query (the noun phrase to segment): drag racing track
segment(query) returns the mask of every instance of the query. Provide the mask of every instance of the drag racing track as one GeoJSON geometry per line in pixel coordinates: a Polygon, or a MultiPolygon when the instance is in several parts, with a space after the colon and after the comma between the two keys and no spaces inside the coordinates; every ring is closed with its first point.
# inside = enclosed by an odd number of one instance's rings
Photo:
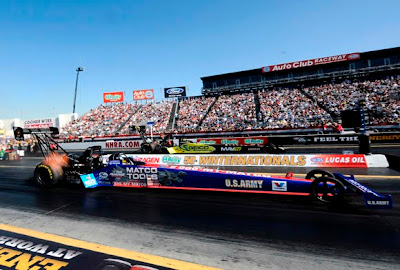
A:
{"type": "MultiPolygon", "coordinates": [[[[26,158],[16,161],[0,161],[0,223],[6,224],[136,251],[227,269],[400,269],[400,172],[388,169],[352,169],[351,173],[362,176],[355,178],[380,193],[389,193],[393,195],[394,206],[392,210],[367,210],[357,198],[337,207],[330,207],[306,198],[249,194],[229,194],[217,192],[206,192],[105,188],[89,190],[70,186],[62,186],[47,190],[38,188],[30,181],[35,165],[40,162],[40,158],[26,158]]],[[[269,169],[268,174],[283,174],[288,169],[269,169]]],[[[293,172],[302,175],[307,171],[303,168],[293,172]]],[[[350,172],[345,169],[336,169],[340,172],[350,172]]]]}

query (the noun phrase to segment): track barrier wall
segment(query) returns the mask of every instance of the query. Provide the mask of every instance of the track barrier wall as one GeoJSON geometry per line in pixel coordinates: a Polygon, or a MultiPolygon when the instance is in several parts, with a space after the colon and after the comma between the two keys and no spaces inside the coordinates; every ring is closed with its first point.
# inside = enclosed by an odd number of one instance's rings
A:
{"type": "Polygon", "coordinates": [[[374,155],[350,154],[346,155],[342,154],[333,154],[295,155],[247,154],[229,154],[225,155],[203,154],[194,154],[170,155],[166,154],[162,155],[158,154],[130,154],[129,156],[135,159],[149,163],[165,165],[180,165],[203,166],[230,166],[234,167],[241,166],[249,166],[302,167],[335,167],[358,168],[369,168],[374,167],[387,168],[389,164],[385,156],[380,154],[374,155]]]}

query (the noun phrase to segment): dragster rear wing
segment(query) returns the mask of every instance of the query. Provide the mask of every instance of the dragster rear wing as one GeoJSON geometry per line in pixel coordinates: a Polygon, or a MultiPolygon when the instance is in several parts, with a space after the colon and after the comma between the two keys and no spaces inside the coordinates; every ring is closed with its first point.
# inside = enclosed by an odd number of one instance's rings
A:
{"type": "Polygon", "coordinates": [[[28,128],[14,127],[14,136],[17,141],[23,141],[24,139],[24,134],[40,134],[57,135],[59,134],[59,131],[57,127],[41,128],[28,128]]]}
{"type": "Polygon", "coordinates": [[[377,209],[392,209],[393,207],[393,203],[392,196],[389,194],[379,194],[371,189],[363,185],[355,180],[354,175],[346,176],[342,174],[338,173],[334,173],[335,177],[342,180],[346,181],[349,184],[361,192],[364,199],[365,206],[368,208],[377,209]]]}

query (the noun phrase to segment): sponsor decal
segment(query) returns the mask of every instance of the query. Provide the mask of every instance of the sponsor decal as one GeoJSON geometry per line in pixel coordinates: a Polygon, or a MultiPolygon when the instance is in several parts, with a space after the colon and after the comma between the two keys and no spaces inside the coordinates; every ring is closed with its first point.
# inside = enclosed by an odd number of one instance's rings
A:
{"type": "Polygon", "coordinates": [[[89,174],[80,176],[83,183],[86,189],[87,188],[92,188],[98,186],[98,184],[93,173],[89,174]]]}
{"type": "Polygon", "coordinates": [[[315,158],[311,158],[311,161],[317,163],[322,162],[325,160],[323,158],[317,157],[313,157],[315,158]]]}
{"type": "Polygon", "coordinates": [[[400,140],[400,133],[399,135],[395,134],[397,135],[370,135],[370,140],[373,141],[395,141],[400,140]]]}
{"type": "Polygon", "coordinates": [[[250,147],[246,149],[249,151],[255,151],[259,152],[263,150],[259,147],[250,147]]]}
{"type": "Polygon", "coordinates": [[[164,88],[164,92],[165,98],[175,97],[179,97],[186,96],[186,87],[184,86],[180,86],[182,87],[176,87],[164,88]]]}
{"type": "Polygon", "coordinates": [[[126,167],[126,176],[127,174],[129,180],[148,180],[148,179],[152,180],[156,180],[158,179],[157,172],[158,174],[158,170],[157,168],[145,167],[126,167]]]}
{"type": "Polygon", "coordinates": [[[236,147],[221,147],[220,151],[221,150],[223,152],[240,152],[242,148],[243,147],[238,146],[236,147]]]}
{"type": "Polygon", "coordinates": [[[111,160],[111,162],[110,160],[108,164],[111,165],[121,165],[122,161],[120,160],[111,160]]]}
{"type": "Polygon", "coordinates": [[[301,144],[304,144],[308,141],[303,137],[296,137],[295,136],[294,141],[296,141],[301,144]]]}
{"type": "Polygon", "coordinates": [[[180,146],[184,151],[193,152],[200,151],[205,152],[203,151],[211,152],[215,151],[215,148],[211,146],[207,145],[197,145],[183,144],[180,146]]]}
{"type": "Polygon", "coordinates": [[[118,187],[147,187],[147,183],[143,182],[134,182],[130,181],[132,182],[113,182],[113,186],[118,187]]]}
{"type": "Polygon", "coordinates": [[[161,159],[158,157],[154,157],[138,156],[133,156],[134,160],[141,161],[147,163],[156,163],[156,164],[160,163],[161,159]]]}
{"type": "Polygon", "coordinates": [[[237,140],[230,140],[224,139],[226,140],[222,140],[221,143],[224,144],[234,144],[236,145],[240,142],[237,140]]]}
{"type": "Polygon", "coordinates": [[[104,103],[115,102],[122,102],[124,101],[124,97],[123,92],[106,92],[108,93],[103,93],[103,99],[104,103]]]}
{"type": "Polygon", "coordinates": [[[48,118],[44,119],[40,119],[30,120],[24,121],[24,128],[45,128],[54,127],[55,125],[55,119],[51,118],[48,118]]]}
{"type": "Polygon", "coordinates": [[[114,167],[116,168],[113,168],[111,173],[109,175],[114,178],[119,179],[123,178],[125,176],[125,172],[122,168],[118,167],[114,167]]]}
{"type": "Polygon", "coordinates": [[[366,201],[368,205],[374,206],[378,205],[379,206],[385,206],[390,204],[390,201],[385,201],[381,200],[375,201],[377,200],[368,200],[366,201]]]}
{"type": "Polygon", "coordinates": [[[171,88],[165,91],[167,92],[167,93],[171,95],[179,94],[183,93],[184,90],[181,88],[171,88]]]}
{"type": "Polygon", "coordinates": [[[198,141],[198,143],[207,144],[212,144],[210,145],[214,144],[217,144],[216,141],[210,140],[202,140],[198,141]]]}
{"type": "Polygon", "coordinates": [[[172,156],[164,156],[162,157],[162,161],[163,163],[172,164],[180,164],[181,160],[181,158],[180,157],[172,156]]]}
{"type": "Polygon", "coordinates": [[[367,163],[366,160],[365,155],[355,154],[351,155],[339,154],[333,154],[331,155],[321,155],[315,156],[310,158],[310,164],[308,165],[316,165],[320,167],[367,167],[367,163]]]}
{"type": "Polygon", "coordinates": [[[99,178],[100,180],[104,180],[108,179],[108,174],[105,172],[100,172],[99,174],[99,178]]]}
{"type": "Polygon", "coordinates": [[[303,61],[299,61],[281,64],[269,66],[262,67],[262,72],[266,73],[267,72],[279,71],[284,70],[294,69],[303,67],[307,67],[316,65],[332,63],[337,62],[353,60],[360,59],[360,53],[351,53],[349,54],[344,54],[332,56],[313,59],[303,61]]]}
{"type": "Polygon", "coordinates": [[[154,99],[154,90],[152,89],[148,89],[144,90],[137,90],[133,91],[133,100],[145,100],[154,99]]]}
{"type": "Polygon", "coordinates": [[[314,142],[358,142],[358,137],[356,136],[323,136],[319,137],[314,137],[314,142]]]}
{"type": "Polygon", "coordinates": [[[263,180],[249,180],[231,179],[225,179],[225,183],[226,187],[231,188],[240,188],[257,189],[261,189],[263,184],[263,180]]]}
{"type": "Polygon", "coordinates": [[[260,139],[245,139],[245,143],[248,144],[264,144],[264,140],[260,139]]]}
{"type": "Polygon", "coordinates": [[[208,139],[200,138],[196,139],[197,144],[198,143],[209,144],[232,144],[242,146],[252,145],[259,144],[266,144],[268,141],[267,137],[233,137],[229,138],[216,138],[208,139]]]}
{"type": "Polygon", "coordinates": [[[136,140],[134,141],[106,141],[105,144],[105,148],[109,149],[112,148],[132,148],[139,149],[140,147],[140,141],[136,140]]]}
{"type": "Polygon", "coordinates": [[[287,191],[287,181],[272,181],[272,190],[275,191],[287,191]]]}

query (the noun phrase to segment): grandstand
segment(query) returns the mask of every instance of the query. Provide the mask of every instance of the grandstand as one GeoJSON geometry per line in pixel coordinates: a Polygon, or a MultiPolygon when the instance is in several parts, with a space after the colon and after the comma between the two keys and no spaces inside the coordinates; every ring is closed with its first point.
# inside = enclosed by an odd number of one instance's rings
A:
{"type": "Polygon", "coordinates": [[[101,105],[69,124],[63,131],[63,135],[82,136],[96,136],[127,135],[131,133],[130,126],[149,121],[154,122],[153,133],[172,132],[176,133],[238,131],[308,128],[319,128],[340,121],[340,111],[356,108],[360,99],[364,100],[370,116],[369,125],[398,125],[400,114],[399,89],[400,79],[400,47],[361,53],[353,53],[269,66],[251,70],[217,75],[201,78],[203,82],[203,96],[164,100],[158,103],[148,103],[143,105],[122,103],[109,106],[101,105]]]}

